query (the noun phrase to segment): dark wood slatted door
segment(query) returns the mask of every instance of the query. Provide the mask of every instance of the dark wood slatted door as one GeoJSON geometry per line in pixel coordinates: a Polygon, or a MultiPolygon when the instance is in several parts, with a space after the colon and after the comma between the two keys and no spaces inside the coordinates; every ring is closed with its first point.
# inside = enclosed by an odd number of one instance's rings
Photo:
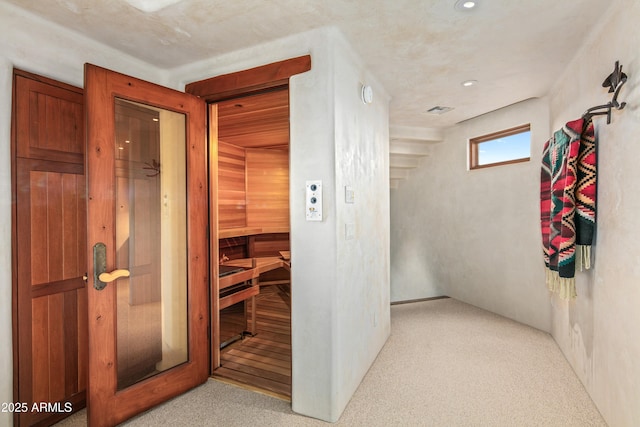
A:
{"type": "Polygon", "coordinates": [[[165,88],[88,64],[85,68],[85,93],[87,117],[87,182],[88,188],[87,243],[89,266],[88,309],[89,364],[88,409],[89,424],[93,426],[114,425],[204,382],[209,375],[208,314],[208,201],[205,103],[194,96],[165,88]]]}
{"type": "Polygon", "coordinates": [[[27,73],[15,71],[14,79],[13,144],[12,148],[14,207],[13,228],[14,292],[14,402],[25,403],[27,411],[14,413],[15,425],[50,424],[85,406],[87,347],[86,317],[87,291],[82,277],[86,271],[86,212],[84,162],[84,113],[83,90],[27,73]]]}

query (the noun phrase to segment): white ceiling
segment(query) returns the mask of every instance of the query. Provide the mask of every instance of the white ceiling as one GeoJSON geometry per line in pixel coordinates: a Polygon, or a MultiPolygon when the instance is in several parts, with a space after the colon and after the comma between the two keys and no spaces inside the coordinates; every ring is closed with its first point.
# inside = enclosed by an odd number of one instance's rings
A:
{"type": "Polygon", "coordinates": [[[478,0],[479,6],[467,12],[454,8],[455,0],[138,0],[129,0],[137,9],[124,0],[0,0],[7,1],[159,67],[168,69],[292,34],[327,25],[338,26],[391,95],[390,125],[426,128],[445,127],[522,100],[545,95],[588,35],[590,30],[613,2],[605,0],[478,0]],[[426,110],[436,105],[454,108],[442,115],[425,114],[426,110]],[[474,78],[479,84],[469,88],[462,87],[460,82],[474,78]]]}

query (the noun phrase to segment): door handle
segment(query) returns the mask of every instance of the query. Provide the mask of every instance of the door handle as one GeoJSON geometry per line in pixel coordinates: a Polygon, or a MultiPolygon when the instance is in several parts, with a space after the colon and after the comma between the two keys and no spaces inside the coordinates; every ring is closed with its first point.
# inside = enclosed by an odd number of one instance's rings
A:
{"type": "Polygon", "coordinates": [[[118,269],[111,272],[106,272],[106,244],[99,242],[94,245],[93,250],[94,272],[94,288],[97,290],[102,290],[106,287],[107,283],[113,282],[115,280],[122,277],[130,277],[130,272],[125,269],[118,269]]]}
{"type": "Polygon", "coordinates": [[[98,277],[101,282],[105,283],[109,283],[119,278],[124,277],[128,277],[130,276],[130,272],[128,270],[124,269],[118,269],[111,272],[110,273],[106,272],[101,273],[98,277]]]}

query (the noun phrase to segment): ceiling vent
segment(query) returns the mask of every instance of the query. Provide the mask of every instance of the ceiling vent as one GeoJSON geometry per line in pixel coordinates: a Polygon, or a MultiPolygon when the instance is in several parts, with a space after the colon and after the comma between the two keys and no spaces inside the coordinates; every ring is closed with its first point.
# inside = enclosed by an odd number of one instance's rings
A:
{"type": "Polygon", "coordinates": [[[454,108],[452,107],[436,106],[426,111],[430,114],[435,114],[439,115],[450,111],[454,108]]]}

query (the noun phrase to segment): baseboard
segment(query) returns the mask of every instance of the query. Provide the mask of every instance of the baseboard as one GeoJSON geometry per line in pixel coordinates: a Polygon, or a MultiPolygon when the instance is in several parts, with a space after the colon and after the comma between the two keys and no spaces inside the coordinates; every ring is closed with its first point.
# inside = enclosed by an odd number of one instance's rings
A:
{"type": "Polygon", "coordinates": [[[420,302],[428,301],[451,298],[448,296],[435,296],[437,297],[432,297],[416,299],[399,301],[392,302],[389,304],[393,305],[396,305],[420,302]]]}

